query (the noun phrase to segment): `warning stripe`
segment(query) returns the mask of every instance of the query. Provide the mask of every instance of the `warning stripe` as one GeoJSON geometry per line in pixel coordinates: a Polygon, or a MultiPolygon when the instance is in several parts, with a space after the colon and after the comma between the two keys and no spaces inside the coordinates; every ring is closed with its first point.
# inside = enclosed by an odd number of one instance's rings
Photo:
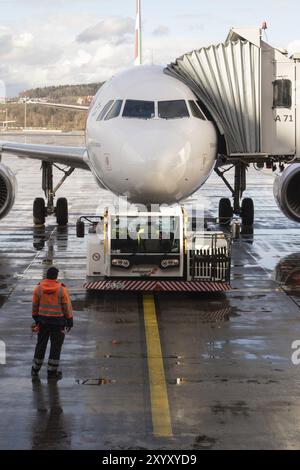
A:
{"type": "Polygon", "coordinates": [[[213,282],[207,281],[202,282],[200,281],[184,281],[146,280],[102,280],[98,281],[87,282],[84,286],[86,289],[108,291],[126,291],[149,292],[155,291],[178,292],[219,292],[231,290],[230,284],[228,283],[213,282]]]}

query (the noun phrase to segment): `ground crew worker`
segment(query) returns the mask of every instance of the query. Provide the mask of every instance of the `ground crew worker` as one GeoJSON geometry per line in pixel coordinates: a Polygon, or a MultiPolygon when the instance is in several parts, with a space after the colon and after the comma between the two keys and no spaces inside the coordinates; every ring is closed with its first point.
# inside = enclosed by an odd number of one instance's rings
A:
{"type": "Polygon", "coordinates": [[[32,368],[31,374],[33,378],[38,376],[43,363],[49,338],[51,345],[48,363],[48,379],[52,379],[60,380],[62,377],[62,372],[58,370],[61,351],[65,336],[65,328],[68,332],[73,326],[73,318],[71,301],[67,289],[64,284],[57,281],[58,274],[59,270],[53,266],[47,270],[47,278],[37,284],[34,290],[32,302],[32,315],[35,322],[38,326],[38,336],[32,368]]]}

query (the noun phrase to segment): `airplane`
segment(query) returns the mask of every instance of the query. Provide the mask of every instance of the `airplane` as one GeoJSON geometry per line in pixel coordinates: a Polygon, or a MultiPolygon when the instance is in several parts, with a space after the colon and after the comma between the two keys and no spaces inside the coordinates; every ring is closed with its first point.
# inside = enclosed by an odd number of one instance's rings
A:
{"type": "MultiPolygon", "coordinates": [[[[126,196],[130,202],[147,204],[173,204],[182,201],[199,189],[203,185],[214,169],[224,181],[220,167],[227,163],[221,151],[222,140],[209,113],[193,91],[182,81],[165,73],[163,66],[151,65],[142,65],[141,20],[141,0],[136,1],[135,66],[117,74],[102,85],[88,108],[84,106],[79,108],[88,112],[86,127],[86,147],[69,147],[16,143],[0,141],[0,154],[11,154],[26,158],[42,160],[43,185],[46,201],[42,198],[35,198],[33,205],[33,218],[36,225],[44,224],[48,215],[55,213],[58,225],[68,224],[68,205],[66,198],[58,198],[55,205],[56,191],[67,177],[77,168],[92,172],[100,188],[109,190],[120,196],[126,196]],[[57,187],[53,188],[52,164],[64,165],[68,167],[57,187]]],[[[242,173],[233,190],[227,185],[232,192],[234,201],[233,208],[229,198],[221,198],[219,208],[220,221],[228,222],[234,213],[241,215],[243,224],[249,226],[253,225],[254,215],[253,199],[245,198],[241,201],[245,186],[242,173]]],[[[5,217],[14,204],[16,184],[15,178],[10,169],[0,163],[0,218],[5,217]]],[[[300,213],[292,218],[300,222],[300,213]]],[[[74,106],[61,104],[58,106],[70,108],[74,106]]],[[[38,103],[48,106],[54,103],[38,103]]]]}

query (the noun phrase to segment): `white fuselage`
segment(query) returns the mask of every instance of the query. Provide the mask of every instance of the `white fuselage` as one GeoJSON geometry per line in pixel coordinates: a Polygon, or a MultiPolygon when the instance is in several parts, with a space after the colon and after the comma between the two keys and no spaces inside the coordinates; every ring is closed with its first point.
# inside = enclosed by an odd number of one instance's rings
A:
{"type": "Polygon", "coordinates": [[[185,84],[165,74],[161,66],[141,66],[132,68],[115,76],[104,84],[95,97],[90,109],[87,121],[86,139],[88,158],[88,162],[99,183],[118,195],[125,196],[132,202],[148,204],[175,203],[190,195],[202,186],[215,166],[217,149],[217,135],[213,124],[205,118],[195,117],[190,106],[195,107],[196,96],[185,84]],[[186,107],[189,113],[183,116],[172,115],[174,100],[177,107],[186,107]],[[107,119],[109,109],[114,118],[107,119]],[[151,115],[143,114],[144,110],[143,105],[148,113],[151,109],[151,115]],[[106,105],[106,113],[98,117],[106,105]],[[141,109],[136,103],[143,103],[141,109]],[[112,105],[118,111],[113,113],[112,105]],[[128,110],[134,114],[128,116],[128,110]],[[133,113],[143,113],[137,116],[133,113]]]}

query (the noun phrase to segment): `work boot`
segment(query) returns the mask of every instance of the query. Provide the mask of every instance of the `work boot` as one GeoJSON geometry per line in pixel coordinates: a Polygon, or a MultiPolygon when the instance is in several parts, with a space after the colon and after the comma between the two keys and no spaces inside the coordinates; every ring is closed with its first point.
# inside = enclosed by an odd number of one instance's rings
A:
{"type": "Polygon", "coordinates": [[[31,376],[33,380],[35,379],[39,379],[39,371],[38,371],[32,367],[31,370],[31,376]]]}
{"type": "Polygon", "coordinates": [[[61,380],[63,375],[61,371],[48,371],[48,375],[47,376],[48,380],[61,380]]]}

